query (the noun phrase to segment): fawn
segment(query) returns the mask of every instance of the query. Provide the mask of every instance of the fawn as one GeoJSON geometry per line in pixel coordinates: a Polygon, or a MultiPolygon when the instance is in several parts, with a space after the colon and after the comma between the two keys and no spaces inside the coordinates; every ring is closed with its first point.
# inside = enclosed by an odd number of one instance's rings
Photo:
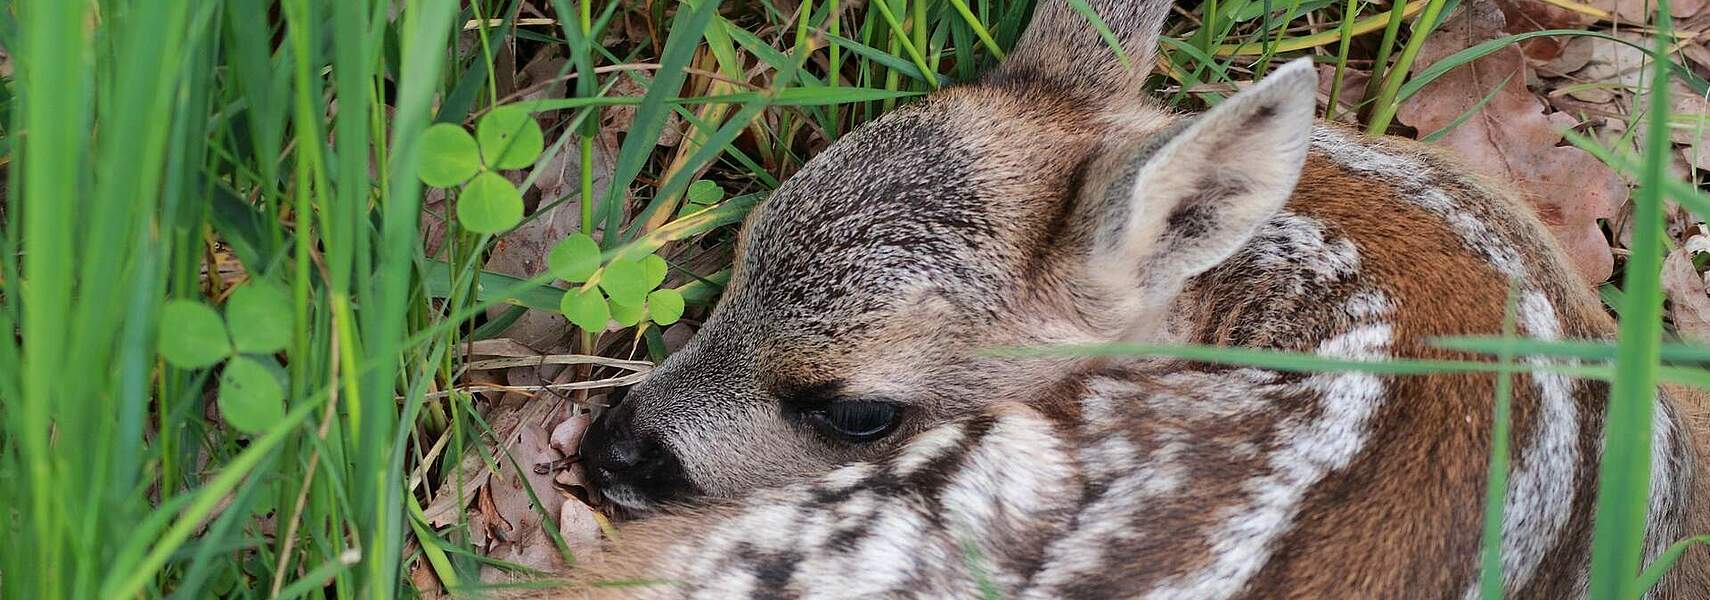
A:
{"type": "MultiPolygon", "coordinates": [[[[1547,340],[1611,337],[1614,326],[1522,199],[1413,141],[1368,138],[1313,119],[1317,81],[1309,64],[1297,60],[1199,116],[1174,115],[1141,95],[1168,1],[1088,0],[1127,50],[1125,67],[1067,0],[1042,0],[1015,51],[980,82],[946,88],[850,132],[789,180],[746,221],[731,283],[699,335],[599,419],[581,450],[606,501],[634,512],[679,512],[641,524],[599,576],[665,576],[677,585],[626,590],[640,595],[969,596],[988,589],[1021,597],[1435,597],[1474,594],[1495,376],[1459,373],[1398,377],[1352,374],[1294,375],[1154,360],[992,357],[983,348],[1118,341],[1172,341],[1304,351],[1342,357],[1466,358],[1427,344],[1434,336],[1500,333],[1512,285],[1520,334],[1547,340]]],[[[1512,467],[1501,543],[1506,592],[1531,599],[1583,595],[1607,384],[1538,371],[1514,382],[1512,467]]],[[[1705,440],[1696,404],[1660,395],[1656,414],[1648,537],[1653,551],[1688,533],[1705,533],[1705,440]]],[[[1707,597],[1710,578],[1696,551],[1660,588],[1670,596],[1707,597]]]]}

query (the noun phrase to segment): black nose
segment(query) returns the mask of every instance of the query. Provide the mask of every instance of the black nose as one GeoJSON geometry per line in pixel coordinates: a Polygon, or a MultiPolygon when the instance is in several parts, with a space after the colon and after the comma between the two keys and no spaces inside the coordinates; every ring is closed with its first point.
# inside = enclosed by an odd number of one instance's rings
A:
{"type": "Polygon", "coordinates": [[[609,441],[603,444],[591,454],[586,454],[590,459],[590,465],[603,476],[610,477],[619,474],[639,474],[656,470],[669,465],[669,454],[662,445],[647,437],[634,437],[620,432],[609,441]]]}
{"type": "Polygon", "coordinates": [[[579,450],[593,484],[610,499],[633,508],[678,500],[696,494],[696,488],[688,479],[680,459],[656,436],[640,430],[633,399],[608,410],[591,428],[579,450]]]}

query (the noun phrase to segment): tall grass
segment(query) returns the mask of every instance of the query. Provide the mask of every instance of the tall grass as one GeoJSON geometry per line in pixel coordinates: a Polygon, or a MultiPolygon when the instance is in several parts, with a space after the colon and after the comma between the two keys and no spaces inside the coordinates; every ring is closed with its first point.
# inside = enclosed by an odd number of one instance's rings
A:
{"type": "MultiPolygon", "coordinates": [[[[462,344],[503,330],[486,309],[556,310],[564,293],[547,274],[522,280],[480,270],[503,237],[448,228],[441,254],[425,255],[421,222],[454,219],[448,204],[429,205],[416,172],[429,124],[470,124],[506,97],[498,57],[555,43],[564,47],[571,97],[519,103],[549,123],[547,156],[515,177],[528,188],[555,152],[575,155],[576,185],[563,197],[539,198],[532,219],[561,202],[574,202],[581,230],[597,235],[605,262],[665,252],[676,258],[728,245],[733,222],[808,159],[812,149],[913,96],[978,75],[1013,44],[1027,20],[1026,1],[873,0],[864,11],[835,0],[798,3],[536,1],[551,23],[520,26],[521,0],[0,0],[0,41],[13,67],[4,87],[6,200],[0,224],[0,393],[0,596],[11,598],[166,597],[390,597],[420,594],[407,570],[422,565],[442,586],[467,590],[492,561],[473,549],[468,522],[436,530],[422,515],[430,487],[492,439],[478,401],[466,393],[433,394],[457,386],[462,344]],[[250,359],[278,376],[283,415],[247,432],[225,419],[222,362],[182,369],[162,357],[161,341],[187,337],[187,323],[162,320],[163,306],[184,302],[229,311],[233,288],[268,284],[287,290],[288,301],[266,320],[229,320],[212,342],[228,360],[250,359]],[[619,105],[637,109],[602,190],[593,169],[603,112],[619,105]],[[229,340],[268,325],[289,332],[280,352],[235,352],[229,340]],[[688,207],[691,186],[706,179],[730,192],[710,206],[688,207]],[[673,114],[690,125],[682,143],[664,148],[654,142],[673,114]],[[639,96],[612,95],[625,80],[646,90],[639,96]],[[654,39],[631,39],[639,23],[657,32],[654,39]]],[[[1174,102],[1189,106],[1220,99],[1210,85],[1248,77],[1287,55],[1315,52],[1345,71],[1351,37],[1384,28],[1381,67],[1370,90],[1335,89],[1377,109],[1372,128],[1381,131],[1394,108],[1442,70],[1412,71],[1419,36],[1404,39],[1402,26],[1421,12],[1433,20],[1445,3],[1413,3],[1361,16],[1362,3],[1266,3],[1236,0],[1195,8],[1201,26],[1178,25],[1164,55],[1174,102]],[[1288,26],[1309,13],[1330,26],[1302,34],[1288,26]],[[1400,42],[1402,58],[1391,67],[1386,53],[1400,42]]],[[[1613,346],[1503,342],[1502,356],[1550,353],[1586,359],[1577,373],[1615,381],[1598,523],[1596,589],[1615,598],[1640,590],[1638,542],[1646,490],[1650,395],[1657,379],[1704,384],[1703,372],[1661,364],[1703,358],[1702,349],[1660,346],[1656,253],[1639,251],[1627,265],[1621,341],[1613,346]]],[[[1662,177],[1665,147],[1641,156],[1605,155],[1642,175],[1633,247],[1659,248],[1663,196],[1699,210],[1710,202],[1662,177]]],[[[1301,369],[1514,370],[1490,363],[1328,364],[1311,357],[1176,348],[1146,350],[1301,369]]],[[[580,350],[605,353],[634,341],[655,360],[666,352],[659,326],[581,334],[580,350]]],[[[726,271],[688,272],[680,261],[671,282],[693,306],[710,304],[726,271]]],[[[1666,115],[1667,61],[1656,62],[1649,115],[1666,115]]],[[[1496,48],[1474,48],[1439,63],[1462,64],[1496,48]]]]}

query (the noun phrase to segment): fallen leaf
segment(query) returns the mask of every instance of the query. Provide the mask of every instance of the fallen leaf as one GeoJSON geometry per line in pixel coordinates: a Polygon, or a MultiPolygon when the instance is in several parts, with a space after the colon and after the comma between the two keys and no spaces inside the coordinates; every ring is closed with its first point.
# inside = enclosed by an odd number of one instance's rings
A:
{"type": "MultiPolygon", "coordinates": [[[[1613,13],[1626,23],[1643,25],[1651,22],[1652,15],[1656,13],[1658,6],[1656,0],[1588,0],[1591,6],[1613,13]]],[[[1706,6],[1706,0],[1673,0],[1670,2],[1671,14],[1677,20],[1695,15],[1706,6]]]]}
{"type": "Polygon", "coordinates": [[[592,421],[592,415],[585,413],[581,413],[567,418],[554,429],[551,435],[550,442],[551,446],[565,456],[576,456],[580,443],[592,421]]]}
{"type": "MultiPolygon", "coordinates": [[[[1370,78],[1369,71],[1351,68],[1344,69],[1341,91],[1337,99],[1336,120],[1353,124],[1357,117],[1357,109],[1363,92],[1370,78]]],[[[1327,104],[1334,84],[1335,65],[1318,65],[1319,79],[1319,94],[1321,103],[1327,104]]],[[[1322,114],[1325,107],[1320,105],[1322,114]]]]}
{"type": "Polygon", "coordinates": [[[1671,104],[1674,117],[1671,121],[1670,138],[1675,143],[1681,145],[1681,155],[1688,164],[1697,169],[1710,171],[1710,100],[1693,92],[1681,82],[1675,82],[1672,86],[1671,104]]]}
{"type": "Polygon", "coordinates": [[[424,600],[439,600],[447,597],[437,575],[433,571],[429,562],[424,559],[416,559],[410,569],[410,579],[415,591],[424,600]]]}
{"type": "MultiPolygon", "coordinates": [[[[634,120],[637,108],[632,105],[620,105],[606,108],[602,113],[602,131],[612,131],[627,132],[634,120]]],[[[684,125],[682,117],[672,110],[666,118],[666,124],[661,131],[657,142],[658,146],[675,147],[682,141],[684,125]]],[[[613,85],[608,95],[613,96],[626,96],[639,97],[646,93],[646,89],[632,79],[620,76],[617,83],[613,85]]]]}
{"type": "MultiPolygon", "coordinates": [[[[1689,44],[1681,48],[1681,53],[1687,60],[1696,65],[1702,70],[1698,72],[1703,73],[1705,69],[1710,69],[1710,45],[1704,44],[1689,44]]],[[[1704,36],[1704,31],[1699,33],[1704,36]]]]}
{"type": "Polygon", "coordinates": [[[599,554],[601,531],[592,508],[575,498],[568,498],[563,501],[559,511],[560,515],[558,525],[560,535],[570,549],[572,556],[580,562],[594,558],[599,554]]]}
{"type": "MultiPolygon", "coordinates": [[[[496,245],[485,266],[486,270],[522,278],[529,278],[547,271],[547,257],[553,247],[566,237],[580,230],[579,186],[580,176],[579,144],[566,143],[541,165],[542,173],[536,180],[540,209],[544,211],[509,233],[496,245]]],[[[567,351],[571,327],[566,319],[556,311],[528,310],[500,334],[529,346],[555,352],[567,351]]],[[[601,144],[594,144],[594,189],[603,192],[613,167],[610,149],[601,144]]],[[[489,316],[496,317],[512,307],[501,306],[489,309],[489,316]]]]}
{"type": "MultiPolygon", "coordinates": [[[[1618,174],[1589,154],[1572,146],[1558,146],[1562,139],[1561,131],[1576,121],[1563,113],[1546,114],[1544,105],[1526,88],[1527,64],[1519,48],[1511,45],[1451,71],[1424,88],[1401,106],[1396,117],[1425,135],[1445,127],[1476,106],[1497,86],[1496,96],[1464,122],[1447,133],[1436,143],[1460,153],[1467,165],[1492,176],[1514,182],[1566,250],[1568,259],[1588,282],[1600,282],[1608,278],[1614,265],[1610,248],[1597,220],[1613,218],[1629,193],[1618,174]]],[[[1489,0],[1474,0],[1444,22],[1440,30],[1423,44],[1419,57],[1421,68],[1468,47],[1503,35],[1503,15],[1489,0]]]]}
{"type": "MultiPolygon", "coordinates": [[[[1634,93],[1648,84],[1648,55],[1643,51],[1628,45],[1602,39],[1588,40],[1591,50],[1588,62],[1569,76],[1574,80],[1587,85],[1580,85],[1567,92],[1571,96],[1588,102],[1607,103],[1614,99],[1617,93],[1634,93]]],[[[1647,47],[1652,43],[1647,40],[1623,33],[1620,37],[1647,47]]]]}
{"type": "Polygon", "coordinates": [[[473,500],[480,489],[486,485],[492,475],[478,454],[478,450],[471,449],[464,457],[458,468],[448,472],[435,495],[423,512],[429,524],[435,528],[443,528],[458,522],[461,511],[473,500]],[[461,474],[462,480],[461,488],[456,478],[461,474]],[[460,488],[463,495],[457,494],[460,488]]]}
{"type": "Polygon", "coordinates": [[[1662,275],[1662,282],[1669,304],[1669,314],[1678,334],[1687,341],[1698,343],[1710,342],[1710,292],[1707,292],[1706,280],[1693,266],[1691,250],[1683,248],[1672,251],[1665,260],[1662,275]]]}
{"type": "MultiPolygon", "coordinates": [[[[500,396],[483,415],[499,439],[510,440],[497,450],[490,445],[469,449],[456,469],[447,470],[436,494],[423,513],[434,527],[444,527],[457,522],[461,511],[492,482],[493,473],[482,455],[502,457],[502,450],[513,450],[518,440],[517,430],[537,408],[526,394],[508,393],[500,396]],[[457,486],[461,477],[462,487],[457,486]],[[458,489],[464,494],[459,498],[458,489]]],[[[464,384],[505,384],[513,386],[531,386],[540,384],[540,367],[519,367],[498,371],[472,371],[464,375],[464,384]],[[491,379],[503,375],[503,380],[491,379]]],[[[486,340],[474,343],[476,357],[488,351],[500,355],[532,350],[513,341],[486,340]]],[[[471,517],[472,525],[487,524],[481,511],[471,517]]],[[[478,533],[484,529],[472,526],[472,530],[478,533]]]]}
{"type": "Polygon", "coordinates": [[[515,358],[540,356],[542,353],[524,344],[509,338],[494,338],[483,340],[477,340],[465,345],[459,345],[457,349],[465,358],[482,357],[492,357],[515,358]]]}
{"type": "Polygon", "coordinates": [[[519,71],[516,82],[521,100],[533,100],[566,97],[567,93],[567,80],[559,78],[559,73],[564,69],[566,61],[561,55],[560,45],[550,44],[545,46],[519,71]]]}
{"type": "MultiPolygon", "coordinates": [[[[491,497],[495,514],[507,526],[503,531],[488,527],[499,538],[489,553],[490,557],[545,571],[562,570],[564,564],[555,544],[543,528],[548,523],[557,524],[562,501],[554,487],[552,474],[537,472],[534,465],[555,462],[562,457],[548,445],[549,438],[545,430],[533,424],[525,424],[518,429],[508,457],[501,455],[496,457],[499,467],[494,473],[491,497]],[[536,497],[541,503],[540,507],[533,504],[536,497]]],[[[497,569],[485,566],[482,571],[482,581],[497,581],[505,575],[497,569]]]]}
{"type": "MultiPolygon", "coordinates": [[[[1595,22],[1595,17],[1537,0],[1496,0],[1505,18],[1506,22],[1505,32],[1516,34],[1540,30],[1559,29],[1578,29],[1595,22]]],[[[1572,38],[1542,37],[1521,42],[1521,47],[1528,58],[1541,61],[1550,60],[1561,55],[1572,38]]]]}
{"type": "Polygon", "coordinates": [[[1595,38],[1577,36],[1568,40],[1560,53],[1552,59],[1536,64],[1536,70],[1541,76],[1558,78],[1563,77],[1580,70],[1591,62],[1595,45],[1608,42],[1595,38]]]}

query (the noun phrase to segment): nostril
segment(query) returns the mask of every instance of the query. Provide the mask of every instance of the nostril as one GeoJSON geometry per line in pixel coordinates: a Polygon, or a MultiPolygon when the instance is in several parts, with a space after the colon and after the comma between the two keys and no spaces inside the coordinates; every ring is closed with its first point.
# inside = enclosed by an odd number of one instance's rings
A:
{"type": "Polygon", "coordinates": [[[625,438],[614,441],[606,447],[604,454],[604,464],[600,467],[614,471],[629,470],[640,466],[651,452],[645,447],[643,442],[632,438],[625,438]]]}

